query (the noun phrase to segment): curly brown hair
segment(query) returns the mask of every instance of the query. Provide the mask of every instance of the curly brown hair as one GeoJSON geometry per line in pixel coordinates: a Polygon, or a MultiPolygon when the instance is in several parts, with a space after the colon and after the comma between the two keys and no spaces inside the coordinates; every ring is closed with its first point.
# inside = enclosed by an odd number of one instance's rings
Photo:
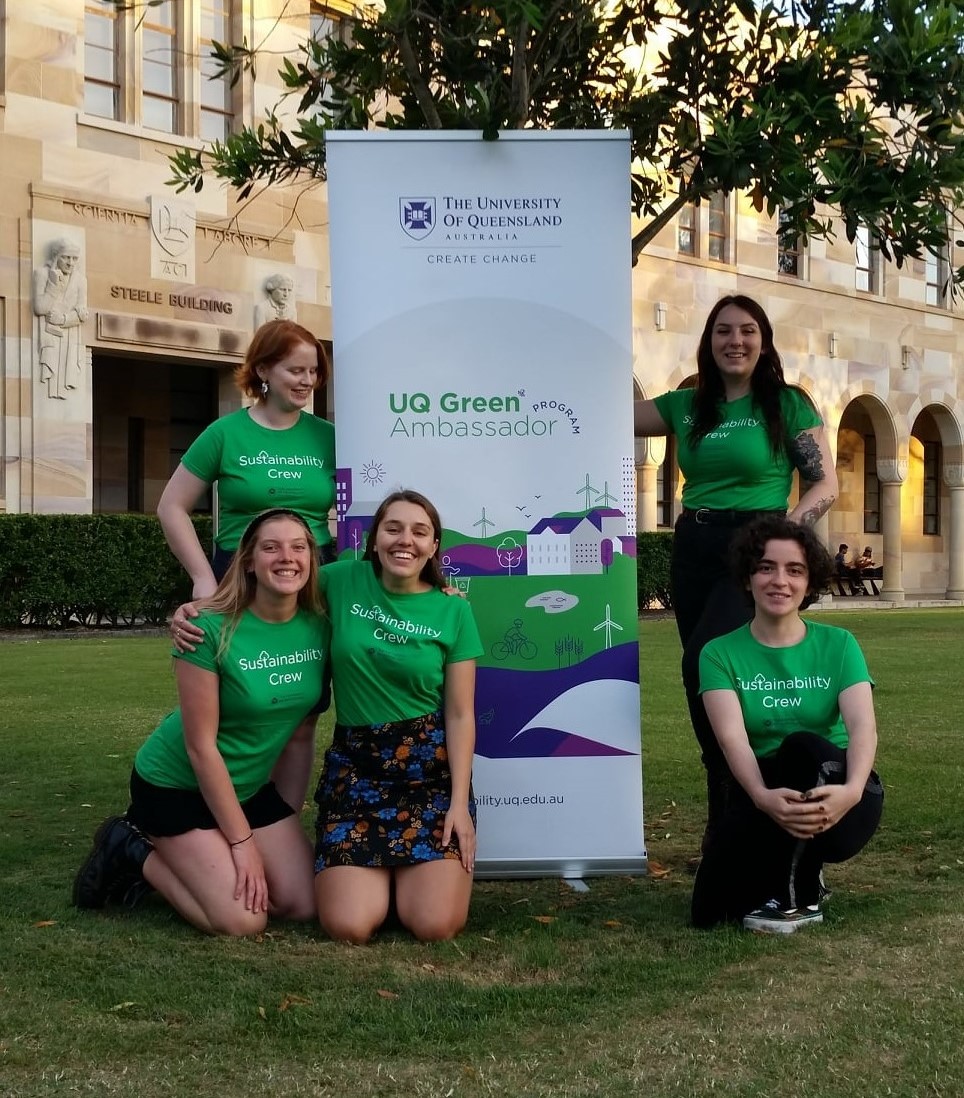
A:
{"type": "Polygon", "coordinates": [[[288,355],[296,345],[303,343],[316,348],[317,366],[316,389],[327,385],[330,375],[330,368],[327,354],[323,344],[307,329],[292,320],[271,320],[260,326],[255,332],[242,363],[235,369],[234,376],[235,385],[247,396],[260,399],[262,391],[262,379],[257,370],[273,367],[288,355]]]}
{"type": "Polygon", "coordinates": [[[737,531],[731,543],[730,556],[733,573],[740,586],[748,590],[751,576],[764,556],[766,544],[772,540],[796,542],[802,550],[808,570],[808,588],[806,596],[801,604],[801,609],[806,609],[828,590],[835,570],[834,562],[829,552],[811,527],[797,523],[782,514],[760,516],[737,531]]]}

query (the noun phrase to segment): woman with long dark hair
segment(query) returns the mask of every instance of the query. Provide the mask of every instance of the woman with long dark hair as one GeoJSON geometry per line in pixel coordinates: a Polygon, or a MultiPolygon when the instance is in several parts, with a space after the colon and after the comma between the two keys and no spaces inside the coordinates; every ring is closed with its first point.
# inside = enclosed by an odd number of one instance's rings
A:
{"type": "Polygon", "coordinates": [[[837,495],[837,479],[821,419],[801,393],[787,385],[768,316],[756,301],[742,294],[722,297],[710,311],[697,349],[697,387],[668,392],[653,400],[635,402],[635,435],[675,435],[679,465],[685,478],[681,513],[675,525],[671,571],[673,607],[683,648],[682,675],[691,719],[707,773],[708,817],[704,848],[724,808],[732,777],[709,724],[699,692],[698,656],[706,642],[748,621],[749,609],[727,566],[728,547],[735,531],[764,512],[786,513],[795,469],[799,473],[802,492],[789,517],[810,525],[829,509],[837,495]]]}

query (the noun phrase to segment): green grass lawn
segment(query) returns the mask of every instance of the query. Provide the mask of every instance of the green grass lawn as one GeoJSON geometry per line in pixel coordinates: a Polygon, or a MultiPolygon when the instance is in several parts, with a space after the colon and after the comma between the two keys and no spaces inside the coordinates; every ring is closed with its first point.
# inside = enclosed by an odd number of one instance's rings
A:
{"type": "Polygon", "coordinates": [[[156,900],[131,914],[83,914],[68,906],[69,885],[99,819],[124,805],[132,753],[174,699],[166,640],[155,637],[13,640],[0,644],[0,942],[0,1095],[21,1098],[54,1095],[217,1098],[254,1095],[437,1098],[543,1096],[870,1096],[957,1098],[964,1094],[964,709],[959,668],[964,612],[932,610],[835,613],[827,619],[857,633],[878,683],[879,767],[887,792],[884,826],[858,859],[827,872],[834,894],[824,926],[781,940],[729,929],[701,934],[686,927],[691,879],[684,868],[702,833],[702,777],[678,679],[678,644],[672,620],[648,620],[641,624],[646,834],[654,874],[647,878],[599,878],[581,895],[557,881],[479,883],[467,931],[455,942],[424,946],[392,932],[361,949],[327,942],[311,927],[275,926],[260,940],[214,940],[192,931],[156,900]]]}

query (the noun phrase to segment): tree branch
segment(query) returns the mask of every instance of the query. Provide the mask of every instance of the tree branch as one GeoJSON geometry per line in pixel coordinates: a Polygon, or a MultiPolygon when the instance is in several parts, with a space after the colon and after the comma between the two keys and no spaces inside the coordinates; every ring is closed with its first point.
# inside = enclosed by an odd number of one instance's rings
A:
{"type": "Polygon", "coordinates": [[[432,93],[421,72],[407,30],[395,31],[399,51],[399,55],[428,128],[441,130],[443,126],[432,93]]]}
{"type": "Polygon", "coordinates": [[[528,120],[530,103],[528,61],[526,48],[530,29],[529,20],[524,15],[520,20],[520,24],[515,39],[512,62],[510,101],[510,122],[513,128],[523,128],[528,120]]]}
{"type": "Polygon", "coordinates": [[[692,200],[694,193],[688,190],[684,190],[661,211],[657,214],[638,232],[634,236],[632,242],[632,264],[635,265],[641,252],[675,216],[682,207],[692,200]]]}

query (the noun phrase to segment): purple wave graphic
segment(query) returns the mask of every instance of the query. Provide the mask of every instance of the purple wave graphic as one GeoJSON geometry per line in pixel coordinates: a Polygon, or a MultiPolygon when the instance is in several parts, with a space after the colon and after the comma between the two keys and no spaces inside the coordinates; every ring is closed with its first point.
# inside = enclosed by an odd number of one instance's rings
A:
{"type": "MultiPolygon", "coordinates": [[[[457,566],[461,576],[506,575],[506,569],[500,561],[495,547],[473,544],[461,544],[445,548],[446,567],[457,566]]],[[[512,573],[525,573],[526,550],[525,545],[516,543],[521,552],[519,560],[513,564],[512,573]]]]}
{"type": "Polygon", "coordinates": [[[593,739],[594,728],[587,728],[579,732],[548,727],[532,727],[522,735],[517,734],[553,700],[575,687],[599,680],[619,680],[639,686],[638,643],[631,642],[605,650],[574,666],[555,670],[540,671],[485,667],[478,668],[476,691],[477,728],[476,753],[488,758],[557,757],[594,757],[636,754],[593,739]]]}

